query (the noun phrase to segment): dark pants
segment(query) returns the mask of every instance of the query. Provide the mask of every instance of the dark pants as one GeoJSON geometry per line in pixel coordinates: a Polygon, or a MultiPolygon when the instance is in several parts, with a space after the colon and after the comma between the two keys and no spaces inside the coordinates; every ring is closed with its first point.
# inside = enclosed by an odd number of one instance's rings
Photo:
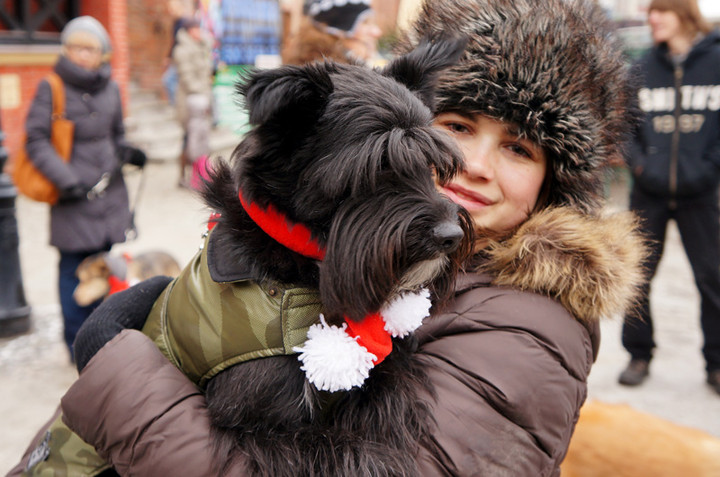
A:
{"type": "MultiPolygon", "coordinates": [[[[648,282],[643,291],[638,316],[632,315],[625,317],[622,333],[622,344],[634,359],[650,360],[655,346],[649,300],[650,281],[654,276],[663,251],[668,221],[672,218],[676,222],[686,254],[689,260],[701,301],[701,324],[704,337],[703,353],[707,370],[720,370],[720,209],[718,205],[718,191],[714,190],[704,194],[688,198],[677,199],[676,204],[671,204],[668,199],[649,195],[634,187],[630,199],[630,208],[642,219],[642,229],[652,241],[651,254],[647,263],[648,282]]],[[[681,316],[677,319],[687,319],[681,316]]]]}
{"type": "Polygon", "coordinates": [[[59,295],[64,324],[64,338],[70,352],[71,359],[74,361],[74,355],[72,347],[76,335],[80,327],[86,319],[99,304],[101,300],[88,306],[82,307],[77,304],[73,297],[73,293],[79,282],[76,274],[76,270],[81,261],[89,256],[97,253],[109,251],[110,246],[100,250],[80,252],[66,252],[60,251],[59,274],[59,295]]]}

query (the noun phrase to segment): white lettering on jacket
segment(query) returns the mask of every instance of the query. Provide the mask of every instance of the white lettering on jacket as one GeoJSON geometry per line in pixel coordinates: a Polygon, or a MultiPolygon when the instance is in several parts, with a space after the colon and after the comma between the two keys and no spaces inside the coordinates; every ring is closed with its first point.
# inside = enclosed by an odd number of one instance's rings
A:
{"type": "MultiPolygon", "coordinates": [[[[720,85],[687,85],[681,87],[680,91],[681,95],[681,105],[683,110],[704,111],[716,111],[720,110],[720,85]]],[[[639,98],[640,108],[645,112],[673,112],[675,108],[675,90],[671,87],[665,87],[661,88],[642,88],[639,92],[639,98]]]]}

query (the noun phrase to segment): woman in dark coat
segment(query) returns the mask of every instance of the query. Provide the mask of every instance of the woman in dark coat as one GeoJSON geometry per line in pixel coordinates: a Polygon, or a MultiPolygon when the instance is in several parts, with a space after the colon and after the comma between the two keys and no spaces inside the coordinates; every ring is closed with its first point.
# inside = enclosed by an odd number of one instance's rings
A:
{"type": "Polygon", "coordinates": [[[60,192],[59,202],[50,208],[50,243],[60,252],[59,271],[59,293],[64,322],[64,337],[73,360],[72,344],[78,329],[96,305],[81,307],[75,303],[72,294],[78,282],[74,271],[84,258],[96,253],[109,250],[114,243],[123,242],[131,220],[127,192],[120,170],[119,148],[123,145],[124,135],[122,104],[118,86],[111,78],[109,37],[102,25],[92,17],[84,16],[70,21],[61,33],[62,53],[53,69],[64,83],[66,102],[66,118],[74,123],[73,147],[70,161],[66,163],[59,157],[50,141],[52,102],[50,84],[45,80],[40,82],[26,120],[27,144],[28,155],[39,170],[54,183],[60,192]],[[97,193],[88,194],[94,186],[97,193]]]}
{"type": "MultiPolygon", "coordinates": [[[[631,215],[605,216],[599,211],[604,165],[618,152],[620,136],[628,125],[627,106],[632,93],[620,51],[610,40],[609,29],[599,8],[590,1],[545,0],[428,0],[417,22],[414,39],[453,30],[470,37],[462,61],[443,74],[437,94],[436,125],[454,136],[465,154],[466,168],[440,191],[469,211],[479,236],[476,253],[458,278],[454,296],[443,312],[427,319],[415,334],[417,346],[406,357],[404,369],[377,367],[378,379],[392,379],[392,399],[406,403],[411,415],[420,417],[400,469],[383,468],[383,449],[368,448],[363,462],[379,463],[373,471],[359,469],[351,459],[316,475],[497,476],[557,477],[587,391],[587,378],[598,351],[600,318],[621,314],[632,300],[641,278],[640,265],[644,249],[631,215]]],[[[160,353],[154,343],[138,330],[124,330],[94,354],[63,401],[63,421],[87,442],[121,475],[214,475],[227,463],[213,452],[211,422],[203,393],[160,353]]],[[[91,319],[117,323],[116,331],[148,313],[167,280],[159,278],[110,298],[91,319]]],[[[264,475],[272,473],[243,452],[235,452],[222,475],[264,475]]],[[[328,444],[318,438],[317,446],[292,455],[275,475],[312,475],[296,471],[328,444]]],[[[377,403],[374,393],[384,391],[371,385],[356,391],[358,399],[340,401],[352,409],[377,403]]],[[[105,341],[87,331],[82,348],[95,349],[105,341]]],[[[347,429],[353,447],[351,424],[337,419],[338,434],[347,429]]],[[[293,449],[279,436],[273,446],[293,449]]],[[[341,450],[344,441],[327,438],[341,450]]],[[[404,48],[412,48],[416,42],[409,38],[404,48]]],[[[337,412],[329,403],[328,415],[337,412]]]]}

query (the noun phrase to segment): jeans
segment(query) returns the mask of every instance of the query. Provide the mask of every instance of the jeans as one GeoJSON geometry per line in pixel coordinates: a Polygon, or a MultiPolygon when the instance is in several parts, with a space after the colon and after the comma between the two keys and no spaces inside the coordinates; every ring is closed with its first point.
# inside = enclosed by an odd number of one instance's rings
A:
{"type": "Polygon", "coordinates": [[[170,64],[165,71],[162,76],[162,81],[170,104],[175,104],[175,98],[178,82],[178,76],[176,67],[172,64],[170,64]]]}

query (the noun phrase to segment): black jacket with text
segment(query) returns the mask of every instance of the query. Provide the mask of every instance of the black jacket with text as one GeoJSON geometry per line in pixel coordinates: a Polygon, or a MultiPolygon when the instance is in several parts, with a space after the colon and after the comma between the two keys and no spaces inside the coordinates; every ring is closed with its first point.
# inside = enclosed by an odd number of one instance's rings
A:
{"type": "Polygon", "coordinates": [[[641,58],[635,66],[642,82],[638,95],[640,109],[644,114],[644,119],[636,131],[628,159],[637,187],[650,194],[667,197],[685,197],[703,193],[718,185],[720,178],[720,32],[714,31],[695,44],[684,61],[676,65],[670,58],[665,44],[654,47],[641,58]]]}

